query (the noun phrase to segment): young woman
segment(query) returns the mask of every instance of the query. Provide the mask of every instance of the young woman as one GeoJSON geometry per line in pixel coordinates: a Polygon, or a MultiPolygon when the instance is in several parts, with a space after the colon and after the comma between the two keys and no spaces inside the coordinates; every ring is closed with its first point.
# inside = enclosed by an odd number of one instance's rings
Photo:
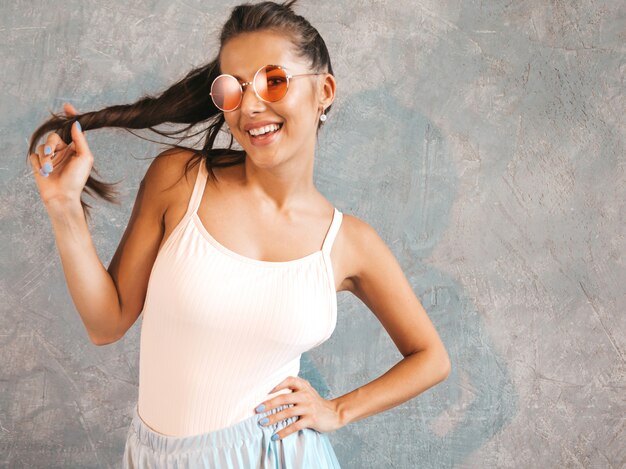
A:
{"type": "Polygon", "coordinates": [[[124,467],[241,467],[335,468],[340,466],[326,433],[405,402],[448,377],[450,366],[446,349],[390,250],[370,225],[335,208],[312,184],[316,138],[335,97],[336,85],[326,45],[314,26],[292,11],[293,0],[282,4],[267,2],[237,6],[222,29],[219,52],[212,62],[195,70],[157,97],[146,97],[135,103],[81,114],[68,104],[63,115],[55,115],[33,134],[29,154],[39,192],[51,218],[70,292],[93,343],[102,345],[120,340],[143,312],[140,351],[139,396],[125,446],[124,467]],[[90,177],[94,159],[82,131],[104,127],[149,128],[168,122],[189,124],[186,128],[209,122],[204,147],[199,150],[176,145],[156,157],[142,181],[126,231],[107,271],[98,258],[86,224],[86,205],[79,199],[86,185],[104,198],[111,197],[108,185],[90,177]],[[337,318],[336,292],[350,290],[374,312],[405,358],[378,379],[336,399],[324,400],[308,382],[298,376],[301,354],[323,343],[333,332],[337,318]],[[217,135],[225,126],[230,136],[229,148],[213,148],[217,135]],[[34,149],[35,142],[49,130],[45,143],[34,149]],[[233,138],[244,150],[232,149],[233,138]]]}

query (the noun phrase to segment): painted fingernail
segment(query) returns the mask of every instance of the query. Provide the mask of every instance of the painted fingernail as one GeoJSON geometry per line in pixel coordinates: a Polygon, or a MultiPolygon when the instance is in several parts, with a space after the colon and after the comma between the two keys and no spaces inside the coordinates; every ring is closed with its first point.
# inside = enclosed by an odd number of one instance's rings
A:
{"type": "Polygon", "coordinates": [[[53,167],[51,163],[49,162],[45,162],[43,166],[44,171],[48,172],[46,173],[50,173],[53,171],[53,167]]]}
{"type": "Polygon", "coordinates": [[[50,146],[46,145],[45,145],[44,149],[44,153],[45,155],[49,155],[52,151],[50,146]]]}
{"type": "Polygon", "coordinates": [[[274,442],[275,441],[279,438],[279,435],[277,434],[273,434],[271,438],[274,442]]]}
{"type": "Polygon", "coordinates": [[[255,410],[257,411],[255,412],[261,412],[265,409],[265,405],[264,404],[260,404],[255,410]]]}
{"type": "Polygon", "coordinates": [[[48,173],[42,168],[40,168],[40,175],[42,175],[44,177],[48,177],[48,173]]]}
{"type": "Polygon", "coordinates": [[[258,422],[262,425],[264,425],[271,420],[266,417],[264,417],[258,422]]]}
{"type": "Polygon", "coordinates": [[[82,128],[79,121],[76,121],[76,126],[79,131],[82,131],[82,128]]]}

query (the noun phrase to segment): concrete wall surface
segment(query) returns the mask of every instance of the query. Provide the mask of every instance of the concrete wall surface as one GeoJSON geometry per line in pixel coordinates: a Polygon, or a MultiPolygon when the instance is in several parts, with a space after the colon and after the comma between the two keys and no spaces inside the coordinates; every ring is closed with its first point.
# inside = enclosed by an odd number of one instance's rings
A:
{"type": "MultiPolygon", "coordinates": [[[[453,369],[445,381],[401,405],[342,427],[328,435],[343,468],[625,468],[626,274],[624,263],[626,206],[625,111],[625,2],[594,0],[563,1],[303,0],[294,8],[318,29],[328,45],[337,81],[337,98],[319,137],[314,177],[317,188],[340,210],[370,223],[390,247],[448,349],[453,369]]],[[[141,317],[121,341],[97,348],[90,341],[68,291],[51,224],[41,200],[26,155],[30,134],[66,101],[82,112],[134,101],[146,93],[157,93],[215,56],[219,31],[235,0],[52,1],[0,1],[0,110],[3,155],[1,164],[0,345],[0,466],[14,468],[119,468],[137,392],[141,317]]],[[[326,398],[340,396],[380,376],[403,357],[370,309],[349,292],[339,292],[337,329],[327,342],[303,355],[301,372],[326,398]]],[[[90,231],[103,265],[108,266],[127,224],[139,185],[151,160],[162,147],[118,128],[86,132],[101,181],[120,181],[121,206],[82,196],[94,208],[90,231]]],[[[166,143],[171,142],[145,130],[138,134],[166,143]]]]}

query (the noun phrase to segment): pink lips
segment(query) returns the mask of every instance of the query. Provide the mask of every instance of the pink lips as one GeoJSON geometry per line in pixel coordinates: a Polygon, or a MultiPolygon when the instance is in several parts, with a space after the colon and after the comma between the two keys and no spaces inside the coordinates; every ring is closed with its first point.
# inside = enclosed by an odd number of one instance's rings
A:
{"type": "MultiPolygon", "coordinates": [[[[274,142],[278,137],[282,130],[283,126],[281,125],[279,129],[268,136],[255,137],[246,132],[250,139],[251,143],[255,146],[266,146],[274,142]]],[[[263,125],[268,125],[267,123],[263,125]]],[[[279,124],[281,123],[276,123],[279,124]]]]}

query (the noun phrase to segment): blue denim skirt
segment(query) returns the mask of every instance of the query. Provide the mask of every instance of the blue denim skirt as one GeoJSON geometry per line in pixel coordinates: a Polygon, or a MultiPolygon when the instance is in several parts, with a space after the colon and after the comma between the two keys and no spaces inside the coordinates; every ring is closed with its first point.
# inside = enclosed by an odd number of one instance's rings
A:
{"type": "Polygon", "coordinates": [[[181,469],[185,468],[218,469],[340,469],[339,463],[327,435],[310,428],[304,428],[275,441],[270,440],[273,434],[296,421],[300,417],[294,416],[269,425],[261,425],[257,422],[265,416],[279,411],[293,404],[285,404],[253,416],[231,426],[214,431],[187,437],[168,436],[154,431],[143,422],[135,405],[131,424],[128,432],[124,451],[123,469],[181,469]]]}

